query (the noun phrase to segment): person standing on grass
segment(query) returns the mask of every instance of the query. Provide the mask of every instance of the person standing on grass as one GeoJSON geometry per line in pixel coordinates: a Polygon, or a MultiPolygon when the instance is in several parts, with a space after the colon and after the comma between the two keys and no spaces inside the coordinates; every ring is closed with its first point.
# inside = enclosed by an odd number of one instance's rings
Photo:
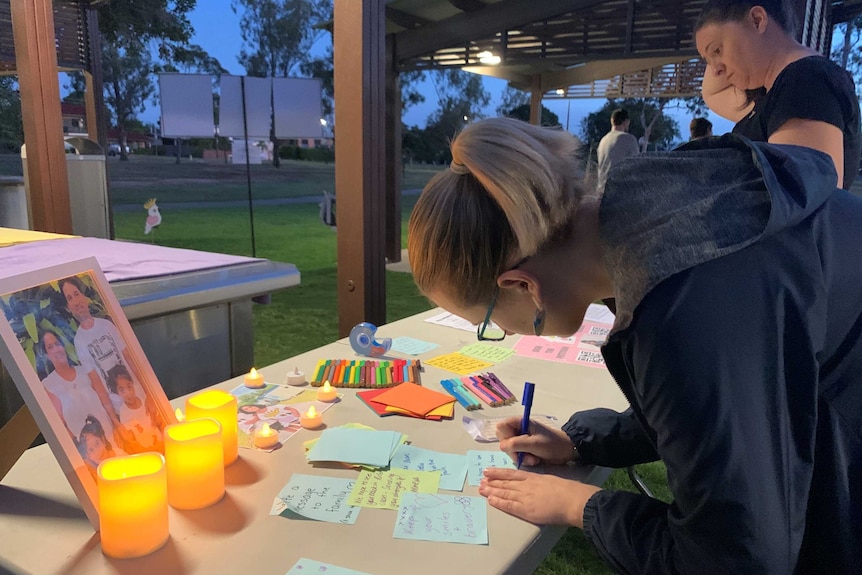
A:
{"type": "Polygon", "coordinates": [[[526,469],[486,469],[479,490],[490,505],[535,524],[579,526],[614,572],[630,574],[858,574],[862,559],[862,257],[862,199],[835,188],[836,173],[830,156],[806,147],[772,145],[730,135],[688,143],[674,151],[648,153],[629,158],[611,170],[602,196],[583,188],[574,163],[578,143],[569,133],[496,117],[470,124],[452,141],[452,165],[429,181],[411,213],[408,236],[409,259],[417,286],[432,302],[478,325],[477,337],[482,341],[491,320],[506,333],[567,336],[577,331],[591,302],[614,297],[617,318],[601,354],[630,406],[629,411],[593,410],[576,414],[559,430],[532,421],[528,435],[519,435],[520,418],[510,418],[497,426],[501,449],[527,466],[569,463],[621,467],[662,459],[673,499],[669,504],[639,494],[613,491],[526,469]]]}
{"type": "Polygon", "coordinates": [[[602,138],[597,149],[598,173],[598,189],[601,193],[604,188],[610,169],[626,157],[639,153],[639,147],[637,139],[632,135],[628,133],[630,122],[628,111],[624,109],[616,109],[611,116],[611,131],[602,138]]]}

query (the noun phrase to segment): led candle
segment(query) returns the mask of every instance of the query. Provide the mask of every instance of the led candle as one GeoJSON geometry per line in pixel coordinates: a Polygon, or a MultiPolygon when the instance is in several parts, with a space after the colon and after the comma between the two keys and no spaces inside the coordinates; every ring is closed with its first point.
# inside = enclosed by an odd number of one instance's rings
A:
{"type": "Polygon", "coordinates": [[[303,428],[310,429],[316,429],[322,425],[322,415],[317,411],[313,405],[311,405],[306,413],[301,415],[300,419],[300,423],[303,428]]]}
{"type": "Polygon", "coordinates": [[[278,445],[279,441],[278,434],[276,431],[272,430],[268,423],[264,422],[261,428],[255,431],[253,443],[255,447],[262,449],[271,449],[278,445]]]}
{"type": "Polygon", "coordinates": [[[99,516],[102,550],[105,555],[116,558],[131,558],[143,556],[162,547],[169,538],[167,489],[165,461],[161,454],[149,452],[136,455],[117,457],[104,460],[97,469],[97,480],[99,504],[99,516]]]}
{"type": "Polygon", "coordinates": [[[263,375],[258,372],[253,366],[249,373],[244,376],[244,385],[249,388],[262,388],[265,384],[264,380],[263,375]]]}
{"type": "Polygon", "coordinates": [[[222,429],[224,453],[224,465],[229,465],[236,461],[238,454],[238,438],[237,399],[231,394],[221,390],[214,389],[204,391],[188,398],[186,402],[186,419],[191,420],[208,417],[214,419],[220,423],[222,429]]]}
{"type": "Polygon", "coordinates": [[[324,402],[331,402],[337,400],[337,393],[336,389],[332,387],[327,380],[322,387],[317,391],[317,400],[324,402]]]}
{"type": "Polygon", "coordinates": [[[225,491],[225,482],[221,427],[215,419],[203,418],[171,425],[166,428],[164,433],[167,474],[168,501],[172,507],[179,509],[199,509],[213,504],[222,499],[225,491]]]}
{"type": "Polygon", "coordinates": [[[296,367],[295,367],[293,371],[288,373],[286,379],[288,385],[295,386],[305,385],[305,374],[296,367]]]}

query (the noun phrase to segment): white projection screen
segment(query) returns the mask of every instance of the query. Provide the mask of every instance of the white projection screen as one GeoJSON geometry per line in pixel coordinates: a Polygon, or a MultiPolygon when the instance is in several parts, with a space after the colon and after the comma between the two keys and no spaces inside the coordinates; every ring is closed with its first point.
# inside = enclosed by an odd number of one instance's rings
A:
{"type": "Polygon", "coordinates": [[[273,87],[275,118],[275,130],[277,138],[319,138],[323,135],[320,121],[322,117],[321,92],[321,84],[319,79],[297,78],[274,78],[273,87]]]}
{"type": "MultiPolygon", "coordinates": [[[[249,138],[268,138],[270,134],[271,78],[263,78],[245,77],[246,112],[249,138]]],[[[219,135],[225,137],[244,138],[241,77],[224,75],[220,79],[219,135]]]]}
{"type": "Polygon", "coordinates": [[[161,117],[162,135],[166,137],[212,137],[214,133],[213,100],[212,78],[208,75],[194,74],[159,74],[159,82],[162,119],[161,117]]]}

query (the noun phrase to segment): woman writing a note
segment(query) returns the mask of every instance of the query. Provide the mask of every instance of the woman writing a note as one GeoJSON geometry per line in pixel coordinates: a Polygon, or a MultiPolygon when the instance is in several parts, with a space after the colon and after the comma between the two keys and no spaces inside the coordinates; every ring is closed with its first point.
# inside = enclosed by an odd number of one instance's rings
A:
{"type": "Polygon", "coordinates": [[[518,419],[500,426],[501,448],[514,457],[525,452],[523,470],[486,469],[481,491],[493,506],[532,522],[581,526],[602,557],[618,573],[847,573],[862,559],[862,488],[859,484],[862,448],[862,257],[854,246],[862,244],[862,200],[835,188],[836,174],[831,157],[813,149],[753,142],[734,135],[691,143],[676,151],[646,154],[627,159],[611,172],[603,197],[583,188],[575,171],[576,139],[561,130],[536,127],[512,119],[496,118],[471,123],[452,143],[453,163],[426,186],[410,217],[408,247],[416,285],[436,304],[475,323],[491,320],[508,333],[568,336],[577,330],[591,301],[615,297],[617,322],[602,351],[608,367],[631,405],[630,413],[605,415],[605,431],[590,430],[576,417],[562,432],[533,424],[530,435],[514,436],[518,419]],[[529,465],[575,460],[619,467],[661,458],[667,466],[671,505],[631,493],[614,493],[574,481],[529,472],[529,465]]]}

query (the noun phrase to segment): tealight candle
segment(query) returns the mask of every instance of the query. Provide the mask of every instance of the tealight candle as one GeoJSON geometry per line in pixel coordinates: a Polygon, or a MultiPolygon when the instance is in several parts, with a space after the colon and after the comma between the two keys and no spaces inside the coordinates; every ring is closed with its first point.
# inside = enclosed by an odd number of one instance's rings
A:
{"type": "Polygon", "coordinates": [[[186,402],[186,420],[192,420],[202,418],[212,418],[220,423],[223,436],[224,465],[229,465],[235,462],[238,457],[238,437],[237,398],[224,390],[213,389],[204,391],[188,398],[186,402]]]}
{"type": "Polygon", "coordinates": [[[322,414],[318,412],[312,404],[306,413],[301,415],[300,419],[300,423],[303,428],[310,429],[316,429],[322,425],[322,414]]]}
{"type": "Polygon", "coordinates": [[[299,386],[305,384],[305,374],[298,369],[296,366],[293,371],[287,374],[287,384],[293,386],[299,386]]]}
{"type": "Polygon", "coordinates": [[[322,387],[317,391],[317,400],[324,402],[331,402],[336,400],[338,398],[336,389],[332,387],[327,380],[322,387]]]}
{"type": "Polygon", "coordinates": [[[167,489],[165,460],[160,453],[148,452],[140,454],[110,458],[100,463],[97,472],[100,529],[102,550],[105,555],[116,558],[135,558],[151,553],[164,545],[169,537],[167,489]]]}
{"type": "Polygon", "coordinates": [[[225,479],[221,427],[215,419],[203,418],[170,425],[164,431],[165,449],[165,457],[167,464],[167,494],[170,505],[177,509],[199,509],[213,504],[221,500],[225,492],[225,479]]]}
{"type": "Polygon", "coordinates": [[[271,449],[279,444],[279,440],[278,433],[272,429],[267,422],[264,422],[261,428],[255,431],[253,440],[254,446],[260,449],[271,449]]]}
{"type": "Polygon", "coordinates": [[[265,386],[263,375],[258,372],[253,366],[249,373],[244,376],[244,385],[249,388],[261,388],[265,386]]]}

